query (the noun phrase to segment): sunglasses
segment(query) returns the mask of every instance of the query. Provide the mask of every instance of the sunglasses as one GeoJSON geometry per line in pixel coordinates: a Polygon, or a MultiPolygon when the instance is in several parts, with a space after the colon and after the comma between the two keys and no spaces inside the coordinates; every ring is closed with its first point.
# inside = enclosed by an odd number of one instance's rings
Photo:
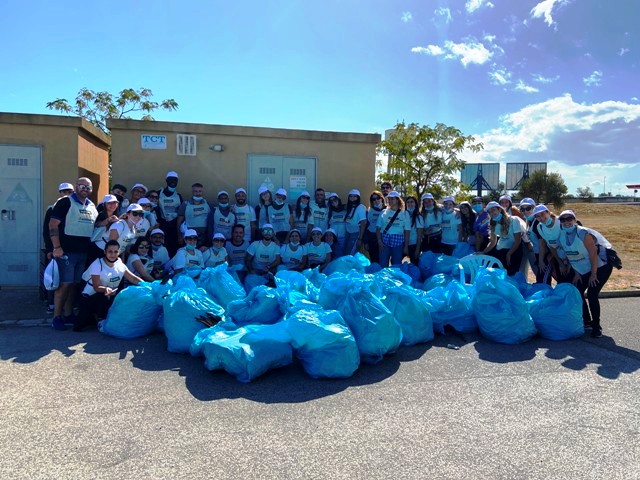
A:
{"type": "Polygon", "coordinates": [[[520,207],[520,211],[523,212],[525,212],[533,210],[533,207],[527,206],[529,207],[525,206],[521,206],[523,207],[520,207]]]}
{"type": "Polygon", "coordinates": [[[213,239],[213,243],[223,242],[226,240],[222,239],[213,239]]]}
{"type": "Polygon", "coordinates": [[[90,185],[78,185],[78,188],[81,190],[92,191],[93,187],[90,185]]]}
{"type": "Polygon", "coordinates": [[[145,214],[143,212],[137,211],[134,211],[130,212],[131,215],[137,217],[141,217],[145,214]]]}
{"type": "Polygon", "coordinates": [[[144,190],[140,189],[135,189],[131,191],[139,194],[144,194],[145,192],[144,190]]]}
{"type": "Polygon", "coordinates": [[[574,218],[572,217],[562,217],[558,220],[562,223],[566,223],[574,220],[574,218]]]}
{"type": "Polygon", "coordinates": [[[314,232],[316,233],[313,233],[310,235],[315,236],[322,236],[322,233],[318,232],[314,232]]]}
{"type": "Polygon", "coordinates": [[[333,198],[329,200],[332,202],[337,202],[340,200],[337,198],[333,198]]]}
{"type": "Polygon", "coordinates": [[[274,232],[274,230],[270,229],[263,229],[263,233],[269,234],[273,234],[274,232]]]}
{"type": "Polygon", "coordinates": [[[381,197],[377,196],[373,197],[370,199],[373,201],[381,200],[381,197]]]}
{"type": "Polygon", "coordinates": [[[138,249],[149,249],[150,247],[150,245],[148,244],[140,244],[138,247],[138,249]]]}
{"type": "Polygon", "coordinates": [[[190,237],[185,237],[185,240],[188,241],[197,241],[198,237],[196,236],[188,236],[190,237]]]}
{"type": "Polygon", "coordinates": [[[147,197],[151,200],[155,200],[159,199],[159,196],[155,195],[152,195],[147,197]]]}

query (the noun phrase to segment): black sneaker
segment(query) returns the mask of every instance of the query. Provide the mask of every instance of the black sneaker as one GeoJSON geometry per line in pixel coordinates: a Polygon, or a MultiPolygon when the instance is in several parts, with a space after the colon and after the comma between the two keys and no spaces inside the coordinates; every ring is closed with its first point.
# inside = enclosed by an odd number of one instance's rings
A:
{"type": "Polygon", "coordinates": [[[591,330],[592,328],[592,323],[590,322],[584,322],[584,330],[587,331],[591,330]]]}
{"type": "Polygon", "coordinates": [[[591,332],[591,337],[594,338],[600,338],[603,336],[602,331],[603,330],[599,327],[594,327],[591,332]]]}
{"type": "Polygon", "coordinates": [[[54,317],[52,321],[52,328],[55,330],[62,331],[66,330],[66,326],[65,324],[64,317],[61,315],[54,317]]]}

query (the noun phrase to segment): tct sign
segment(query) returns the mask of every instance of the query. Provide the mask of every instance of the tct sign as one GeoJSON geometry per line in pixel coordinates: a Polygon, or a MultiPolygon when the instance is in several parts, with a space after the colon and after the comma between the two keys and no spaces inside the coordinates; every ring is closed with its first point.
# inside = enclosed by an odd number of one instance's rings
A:
{"type": "Polygon", "coordinates": [[[167,139],[166,135],[157,135],[141,134],[141,149],[167,149],[167,139]]]}

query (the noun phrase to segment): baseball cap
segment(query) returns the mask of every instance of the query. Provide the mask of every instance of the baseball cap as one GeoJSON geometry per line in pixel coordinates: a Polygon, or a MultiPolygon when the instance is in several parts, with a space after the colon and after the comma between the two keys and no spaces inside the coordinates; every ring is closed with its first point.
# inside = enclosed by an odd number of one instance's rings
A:
{"type": "Polygon", "coordinates": [[[74,190],[73,184],[65,182],[59,185],[58,191],[69,190],[74,190]]]}
{"type": "Polygon", "coordinates": [[[220,239],[225,240],[225,239],[224,235],[218,232],[219,233],[215,233],[212,238],[215,239],[220,239]]]}
{"type": "Polygon", "coordinates": [[[149,206],[152,202],[147,198],[143,198],[145,197],[142,198],[138,200],[138,204],[142,206],[143,205],[149,204],[149,206]]]}
{"type": "Polygon", "coordinates": [[[166,178],[175,177],[175,178],[179,178],[177,172],[173,171],[169,171],[166,175],[165,179],[166,178]]]}
{"type": "Polygon", "coordinates": [[[572,210],[568,209],[563,211],[562,211],[558,217],[559,218],[561,218],[566,215],[573,217],[575,219],[576,217],[575,212],[572,210]]]}
{"type": "Polygon", "coordinates": [[[126,211],[127,213],[133,211],[143,211],[142,207],[138,204],[136,203],[134,203],[129,205],[126,211]]]}
{"type": "Polygon", "coordinates": [[[277,195],[281,195],[286,197],[287,196],[287,192],[284,188],[280,188],[274,193],[277,195]]]}
{"type": "Polygon", "coordinates": [[[534,208],[533,213],[535,215],[544,211],[549,211],[547,207],[545,205],[539,204],[541,205],[538,205],[534,208]]]}
{"type": "Polygon", "coordinates": [[[228,192],[224,190],[220,191],[219,191],[217,195],[218,199],[221,195],[225,195],[229,196],[228,192]]]}
{"type": "Polygon", "coordinates": [[[452,196],[445,196],[443,200],[443,202],[445,202],[449,201],[455,204],[455,198],[452,196]]]}
{"type": "Polygon", "coordinates": [[[360,196],[360,191],[357,189],[353,189],[349,191],[348,195],[355,195],[360,196]]]}
{"type": "Polygon", "coordinates": [[[151,236],[159,234],[165,236],[164,231],[158,228],[154,229],[153,229],[150,234],[151,236]]]}
{"type": "Polygon", "coordinates": [[[272,229],[273,230],[274,228],[272,224],[266,223],[268,224],[264,224],[261,229],[262,230],[268,229],[272,229]]]}
{"type": "Polygon", "coordinates": [[[434,200],[434,196],[430,193],[425,193],[421,196],[421,200],[430,199],[434,200]]]}
{"type": "Polygon", "coordinates": [[[258,190],[259,195],[261,195],[266,192],[270,190],[269,189],[266,185],[261,185],[258,190]]]}
{"type": "Polygon", "coordinates": [[[112,194],[108,194],[104,196],[102,201],[103,203],[118,202],[118,200],[116,196],[112,194]]]}
{"type": "Polygon", "coordinates": [[[245,194],[247,193],[245,189],[241,187],[235,190],[235,194],[241,193],[245,193],[245,194]]]}
{"type": "Polygon", "coordinates": [[[311,197],[308,191],[304,190],[306,191],[300,192],[302,193],[298,196],[302,197],[305,196],[310,198],[311,197]]]}
{"type": "Polygon", "coordinates": [[[191,237],[196,236],[198,235],[195,229],[186,229],[184,233],[184,237],[191,237]]]}
{"type": "Polygon", "coordinates": [[[490,201],[486,206],[486,207],[487,212],[489,209],[494,207],[501,208],[502,208],[500,204],[499,203],[494,201],[490,201]]]}
{"type": "Polygon", "coordinates": [[[146,186],[140,183],[136,183],[131,189],[132,190],[139,188],[143,189],[145,194],[146,194],[148,190],[146,186]]]}
{"type": "Polygon", "coordinates": [[[520,202],[520,205],[528,205],[535,206],[536,203],[535,202],[532,198],[526,197],[527,198],[523,198],[520,202]]]}
{"type": "Polygon", "coordinates": [[[400,198],[400,194],[396,191],[394,190],[387,195],[387,199],[389,197],[395,197],[400,198]]]}

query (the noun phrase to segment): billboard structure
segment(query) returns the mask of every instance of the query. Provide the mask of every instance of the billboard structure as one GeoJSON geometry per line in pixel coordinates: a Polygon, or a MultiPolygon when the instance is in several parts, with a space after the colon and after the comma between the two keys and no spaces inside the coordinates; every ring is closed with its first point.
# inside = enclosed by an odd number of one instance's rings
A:
{"type": "Polygon", "coordinates": [[[529,178],[530,175],[537,171],[541,170],[545,172],[547,171],[547,162],[541,162],[537,163],[506,163],[506,175],[505,190],[519,190],[523,180],[529,178]]]}
{"type": "Polygon", "coordinates": [[[463,168],[461,172],[461,183],[468,185],[472,188],[476,188],[478,196],[482,196],[482,191],[492,191],[498,188],[499,178],[500,163],[467,163],[463,168]]]}

